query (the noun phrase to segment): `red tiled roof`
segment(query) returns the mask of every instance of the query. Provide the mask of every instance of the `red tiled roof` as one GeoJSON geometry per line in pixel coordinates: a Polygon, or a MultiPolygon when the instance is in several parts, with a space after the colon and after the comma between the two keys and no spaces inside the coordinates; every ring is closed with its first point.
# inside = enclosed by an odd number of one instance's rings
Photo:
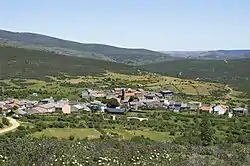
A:
{"type": "Polygon", "coordinates": [[[212,108],[212,106],[202,106],[201,105],[200,110],[205,111],[210,111],[212,108]]]}

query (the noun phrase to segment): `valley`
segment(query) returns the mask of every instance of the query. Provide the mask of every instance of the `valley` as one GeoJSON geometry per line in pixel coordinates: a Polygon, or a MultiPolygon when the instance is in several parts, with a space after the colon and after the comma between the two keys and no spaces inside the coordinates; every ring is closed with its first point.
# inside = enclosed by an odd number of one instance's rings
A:
{"type": "MultiPolygon", "coordinates": [[[[77,56],[71,53],[60,53],[61,49],[47,50],[56,39],[50,40],[54,41],[45,47],[31,46],[27,43],[23,45],[19,43],[15,46],[9,42],[0,45],[0,83],[1,87],[0,100],[0,109],[2,116],[0,123],[0,137],[1,151],[6,152],[19,149],[22,145],[28,150],[17,158],[16,153],[2,153],[0,157],[6,155],[8,159],[0,160],[0,165],[5,163],[12,164],[16,161],[25,165],[31,165],[31,163],[44,163],[38,159],[44,154],[45,162],[61,164],[71,161],[66,155],[73,156],[82,163],[96,165],[103,159],[102,163],[117,165],[111,162],[111,159],[130,165],[134,162],[134,156],[143,159],[144,164],[152,162],[167,165],[175,165],[183,161],[185,166],[192,160],[208,163],[211,159],[215,159],[214,165],[230,165],[247,163],[246,158],[234,160],[243,156],[247,157],[248,151],[244,148],[249,145],[250,139],[249,117],[250,93],[249,80],[250,74],[248,69],[250,61],[245,59],[230,60],[226,61],[176,58],[172,59],[157,59],[161,54],[145,50],[122,50],[118,48],[112,48],[115,53],[100,54],[95,57],[83,56],[77,56]],[[146,157],[145,151],[149,151],[152,156],[146,157]],[[53,160],[47,154],[49,153],[56,156],[53,160]],[[32,156],[33,160],[27,160],[25,156],[32,156]],[[224,153],[232,154],[225,159],[224,153]],[[201,152],[195,151],[196,146],[200,148],[201,152]],[[110,160],[101,158],[105,154],[110,160]],[[8,140],[12,140],[11,146],[5,146],[9,144],[8,140]],[[216,153],[219,147],[224,151],[216,153]],[[102,55],[110,55],[108,60],[102,55]],[[135,149],[136,154],[129,156],[135,149]],[[58,161],[57,156],[61,157],[62,161],[58,161]],[[113,158],[118,152],[119,156],[113,158]],[[84,149],[88,146],[92,148],[84,149]],[[105,58],[97,57],[100,55],[105,58]],[[131,63],[127,63],[131,59],[131,63]]],[[[91,51],[95,52],[99,51],[104,53],[109,46],[92,45],[87,47],[91,51]]],[[[74,42],[70,47],[83,46],[74,42]]],[[[67,45],[62,40],[60,47],[67,45]]],[[[24,36],[33,36],[31,33],[24,36]]]]}

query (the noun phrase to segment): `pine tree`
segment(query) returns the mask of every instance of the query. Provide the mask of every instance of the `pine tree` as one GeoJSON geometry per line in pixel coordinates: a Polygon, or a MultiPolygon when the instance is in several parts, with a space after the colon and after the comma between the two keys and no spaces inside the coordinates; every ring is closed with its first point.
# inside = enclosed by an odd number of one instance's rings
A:
{"type": "Polygon", "coordinates": [[[211,121],[206,118],[202,119],[200,126],[200,138],[202,142],[203,145],[207,146],[212,144],[214,137],[215,130],[214,130],[212,126],[211,121]]]}

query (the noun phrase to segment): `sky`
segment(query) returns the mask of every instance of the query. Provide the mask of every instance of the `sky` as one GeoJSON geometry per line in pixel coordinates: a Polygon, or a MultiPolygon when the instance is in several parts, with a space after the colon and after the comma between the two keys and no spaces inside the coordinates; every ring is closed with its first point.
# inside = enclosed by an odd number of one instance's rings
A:
{"type": "Polygon", "coordinates": [[[22,32],[33,32],[85,43],[97,43],[132,48],[144,48],[161,51],[193,51],[223,49],[250,49],[250,0],[1,0],[0,7],[0,29],[22,32]]]}

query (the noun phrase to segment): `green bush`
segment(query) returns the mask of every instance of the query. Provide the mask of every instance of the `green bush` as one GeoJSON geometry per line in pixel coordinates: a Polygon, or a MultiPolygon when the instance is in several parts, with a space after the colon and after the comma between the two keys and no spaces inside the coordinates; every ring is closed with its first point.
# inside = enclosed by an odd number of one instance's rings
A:
{"type": "Polygon", "coordinates": [[[70,135],[69,138],[69,140],[74,140],[75,138],[75,136],[74,135],[70,135]]]}
{"type": "Polygon", "coordinates": [[[8,119],[6,118],[2,118],[2,122],[3,124],[8,126],[10,124],[8,119]]]}
{"type": "Polygon", "coordinates": [[[17,129],[20,130],[24,130],[27,129],[23,126],[18,126],[17,129]]]}

